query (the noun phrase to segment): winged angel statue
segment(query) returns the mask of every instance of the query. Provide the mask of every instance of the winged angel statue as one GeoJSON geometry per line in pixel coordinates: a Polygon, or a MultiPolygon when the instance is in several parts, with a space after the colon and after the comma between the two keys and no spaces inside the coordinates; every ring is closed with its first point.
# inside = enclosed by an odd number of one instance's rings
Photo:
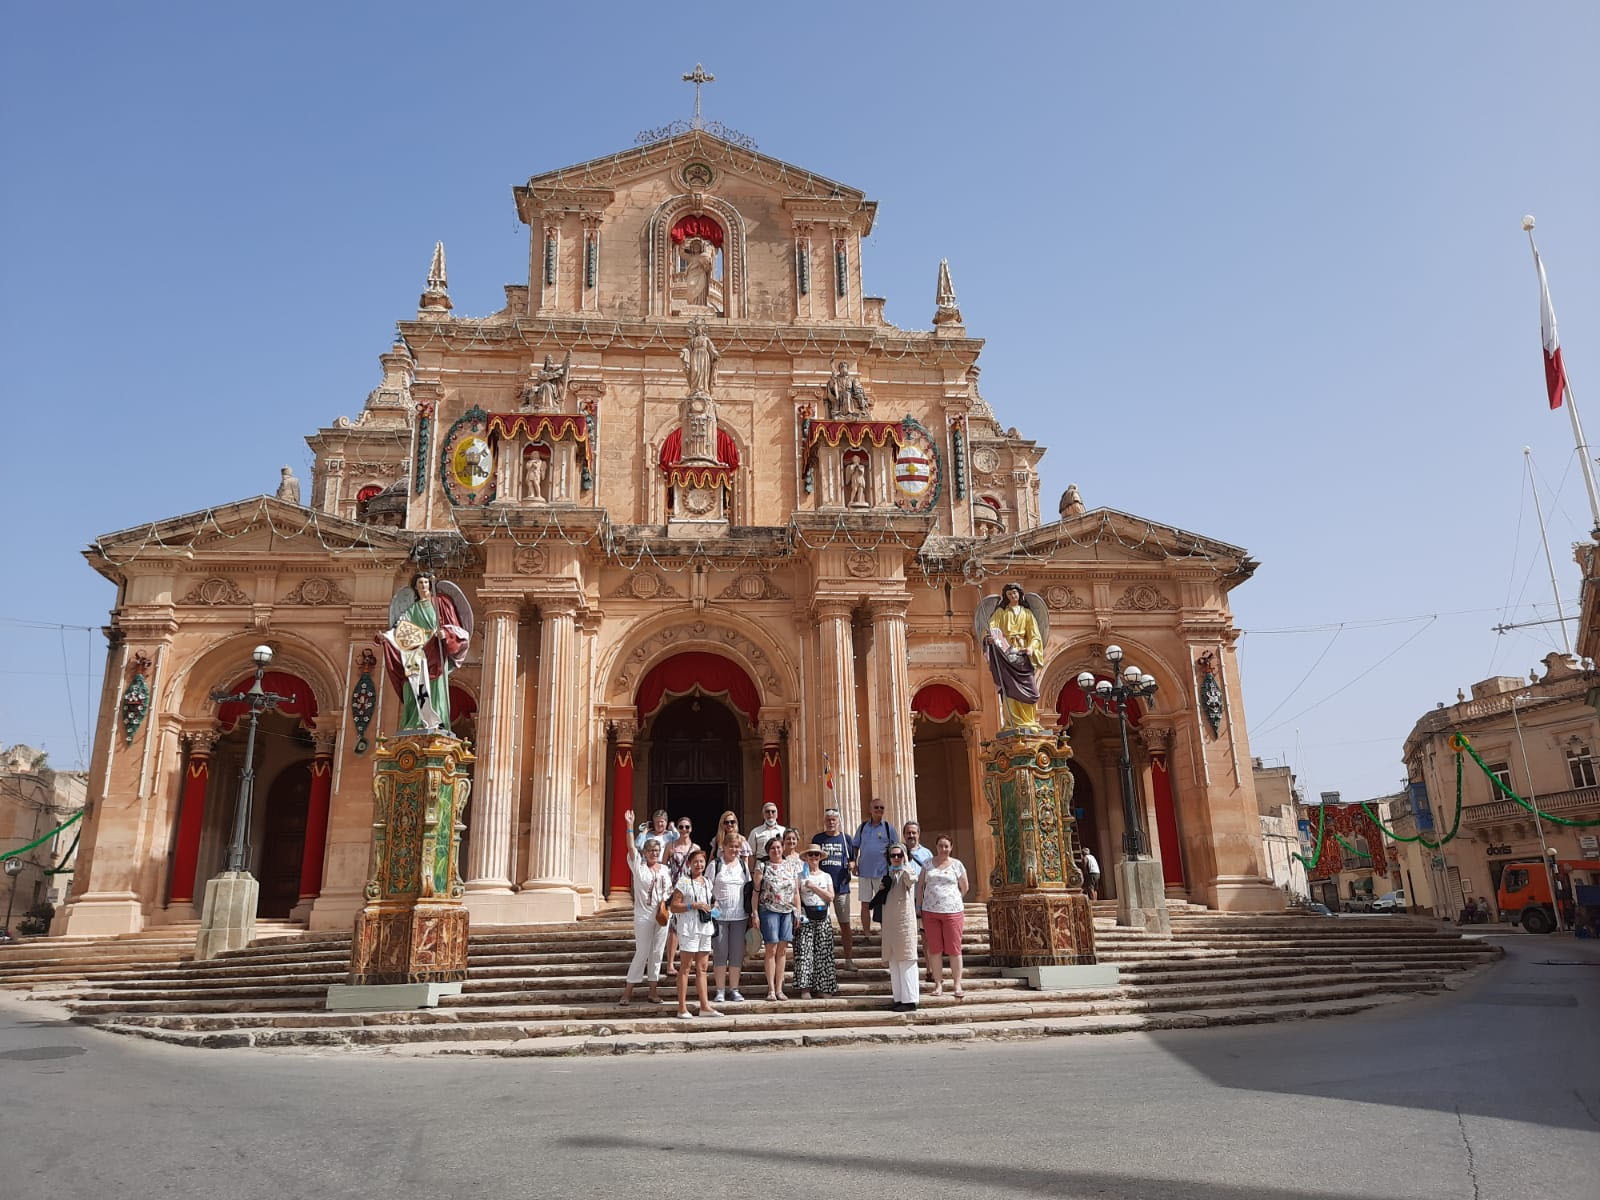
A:
{"type": "Polygon", "coordinates": [[[1007,582],[998,596],[990,595],[980,601],[975,612],[974,635],[979,638],[999,696],[1004,717],[1001,730],[1040,730],[1038,716],[1039,691],[1037,673],[1044,663],[1044,648],[1049,629],[1048,610],[1043,598],[1036,593],[1027,593],[1017,582],[1007,582]]]}
{"type": "Polygon", "coordinates": [[[399,731],[434,730],[452,733],[449,706],[449,673],[465,661],[473,627],[473,613],[465,596],[455,583],[437,580],[430,572],[420,572],[394,595],[389,612],[390,627],[375,639],[382,650],[387,674],[403,704],[399,731]]]}

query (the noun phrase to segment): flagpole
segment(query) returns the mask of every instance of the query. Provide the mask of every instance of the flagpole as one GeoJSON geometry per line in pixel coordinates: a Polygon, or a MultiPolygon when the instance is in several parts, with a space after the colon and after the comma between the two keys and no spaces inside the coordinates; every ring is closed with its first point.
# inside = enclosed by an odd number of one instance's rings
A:
{"type": "MultiPolygon", "coordinates": [[[[1593,525],[1590,536],[1600,541],[1600,496],[1597,492],[1592,460],[1587,446],[1569,376],[1564,379],[1565,397],[1589,502],[1593,525]]],[[[1523,217],[1522,226],[1527,233],[1543,292],[1547,293],[1548,287],[1533,234],[1535,223],[1532,215],[1523,217]]]]}
{"type": "Polygon", "coordinates": [[[1541,504],[1537,492],[1537,483],[1533,468],[1530,447],[1524,446],[1524,452],[1526,473],[1533,496],[1549,578],[1564,646],[1568,658],[1572,653],[1570,637],[1568,632],[1559,589],[1548,542],[1541,504]]]}

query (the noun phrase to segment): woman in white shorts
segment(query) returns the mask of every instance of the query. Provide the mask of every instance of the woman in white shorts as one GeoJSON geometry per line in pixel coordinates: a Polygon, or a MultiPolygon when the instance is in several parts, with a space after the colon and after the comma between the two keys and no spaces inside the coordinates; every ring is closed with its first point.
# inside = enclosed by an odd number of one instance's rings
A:
{"type": "Polygon", "coordinates": [[[694,971],[698,986],[698,1012],[701,1017],[714,1017],[722,1015],[711,1007],[708,992],[708,963],[714,928],[712,887],[705,874],[706,858],[704,851],[697,848],[689,853],[684,874],[678,880],[671,903],[680,952],[678,982],[678,1018],[693,1019],[687,1007],[687,989],[689,972],[694,971]]]}

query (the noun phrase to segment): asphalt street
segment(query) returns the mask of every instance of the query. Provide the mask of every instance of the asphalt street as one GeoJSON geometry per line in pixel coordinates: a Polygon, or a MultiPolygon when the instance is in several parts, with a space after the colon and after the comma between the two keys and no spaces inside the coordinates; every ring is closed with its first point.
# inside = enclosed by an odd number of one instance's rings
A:
{"type": "Polygon", "coordinates": [[[932,1048],[897,1046],[567,1060],[419,1059],[372,1053],[185,1050],[109,1035],[61,1021],[58,1011],[0,995],[0,1195],[73,1200],[216,1198],[549,1196],[950,1197],[1308,1200],[1343,1198],[1498,1200],[1600,1196],[1600,946],[1509,931],[1486,935],[1508,946],[1508,957],[1460,990],[1359,1016],[1301,1023],[932,1048]]]}

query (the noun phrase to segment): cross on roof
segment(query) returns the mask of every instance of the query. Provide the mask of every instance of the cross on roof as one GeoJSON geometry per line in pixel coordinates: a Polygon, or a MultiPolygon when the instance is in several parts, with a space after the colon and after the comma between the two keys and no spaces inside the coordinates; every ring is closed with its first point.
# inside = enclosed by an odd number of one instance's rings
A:
{"type": "Polygon", "coordinates": [[[697,63],[693,71],[682,76],[682,81],[694,83],[696,89],[695,108],[692,128],[699,129],[703,126],[701,111],[701,90],[704,84],[715,81],[715,76],[705,71],[702,64],[697,63]]]}

